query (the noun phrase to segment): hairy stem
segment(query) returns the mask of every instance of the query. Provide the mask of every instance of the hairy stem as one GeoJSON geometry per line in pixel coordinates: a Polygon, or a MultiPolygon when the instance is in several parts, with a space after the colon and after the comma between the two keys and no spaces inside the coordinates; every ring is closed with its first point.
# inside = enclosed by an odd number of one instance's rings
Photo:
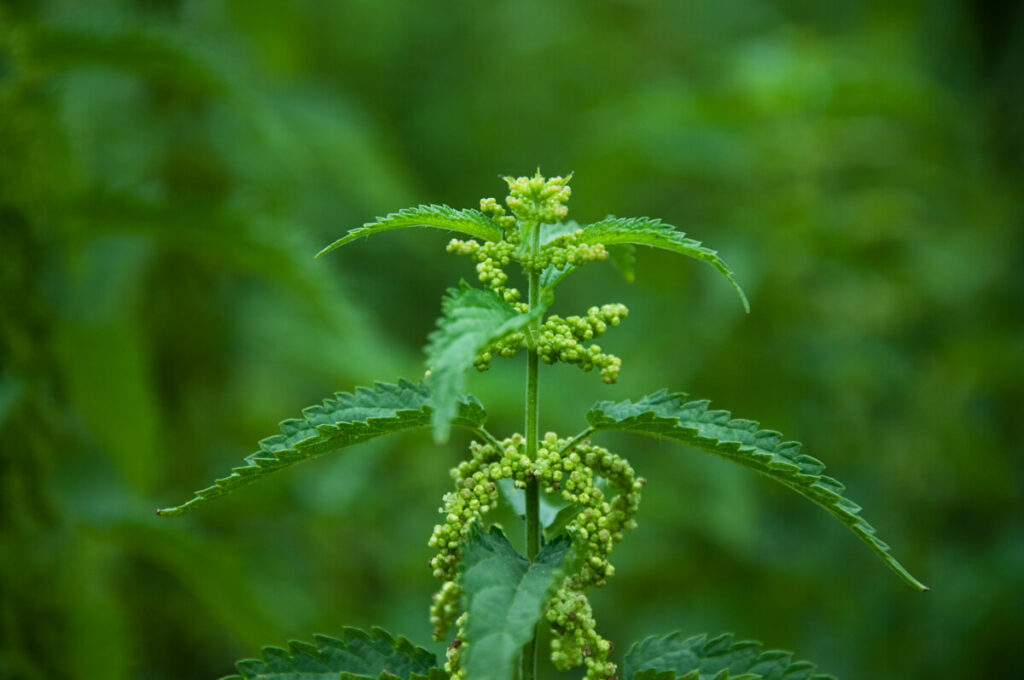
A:
{"type": "MultiPolygon", "coordinates": [[[[538,375],[539,359],[537,347],[537,334],[539,333],[540,319],[532,323],[529,329],[525,422],[526,454],[532,460],[536,459],[539,437],[539,398],[538,375]]],[[[538,482],[534,479],[527,481],[526,494],[526,552],[528,559],[532,562],[538,553],[540,546],[539,495],[538,482]]],[[[522,656],[522,680],[533,680],[536,676],[537,642],[537,629],[535,628],[533,638],[524,646],[522,656]]],[[[528,275],[528,303],[532,311],[540,302],[540,273],[532,270],[528,275]]],[[[540,228],[538,224],[533,230],[530,247],[531,254],[535,255],[539,249],[540,228]]]]}

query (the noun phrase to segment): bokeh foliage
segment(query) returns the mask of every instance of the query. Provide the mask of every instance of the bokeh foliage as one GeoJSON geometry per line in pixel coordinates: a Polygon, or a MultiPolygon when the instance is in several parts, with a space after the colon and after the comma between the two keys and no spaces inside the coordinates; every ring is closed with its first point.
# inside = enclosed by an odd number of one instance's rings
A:
{"type": "MultiPolygon", "coordinates": [[[[792,650],[844,678],[1010,677],[1020,673],[1018,640],[1024,629],[1024,420],[1024,241],[1022,237],[1024,12],[1012,3],[931,2],[564,2],[412,3],[399,0],[21,1],[0,8],[0,679],[213,678],[264,644],[378,624],[427,643],[428,539],[447,474],[466,439],[436,449],[425,435],[399,435],[316,461],[183,519],[156,519],[151,510],[176,503],[233,466],[280,420],[338,389],[422,374],[422,350],[446,287],[471,274],[465,262],[444,256],[442,234],[383,234],[314,261],[311,254],[356,225],[401,207],[429,201],[473,208],[478,197],[502,194],[498,174],[575,173],[572,215],[587,222],[608,214],[659,216],[719,250],[735,269],[754,306],[748,317],[710,269],[663,254],[641,251],[636,283],[626,285],[609,266],[592,266],[559,289],[559,314],[618,300],[630,306],[631,318],[602,342],[625,361],[618,386],[557,366],[542,375],[544,428],[574,433],[594,400],[631,398],[663,387],[692,393],[800,439],[845,482],[902,561],[934,589],[923,596],[908,590],[823,512],[740,469],[643,440],[608,438],[649,480],[636,534],[616,554],[617,578],[594,598],[598,619],[621,648],[648,633],[726,631],[792,650]]],[[[519,428],[521,366],[515,362],[469,380],[500,434],[519,428]]]]}

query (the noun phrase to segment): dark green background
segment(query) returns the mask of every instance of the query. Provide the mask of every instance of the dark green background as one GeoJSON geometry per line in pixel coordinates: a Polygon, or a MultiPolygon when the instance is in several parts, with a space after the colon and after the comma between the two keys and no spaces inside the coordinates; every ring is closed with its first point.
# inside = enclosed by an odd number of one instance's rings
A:
{"type": "MultiPolygon", "coordinates": [[[[422,350],[446,287],[473,273],[469,261],[444,254],[445,235],[434,231],[382,234],[315,261],[311,254],[344,232],[388,211],[428,201],[474,208],[480,196],[504,196],[500,174],[575,172],[572,216],[586,222],[609,214],[658,216],[721,251],[752,298],[748,317],[724,282],[704,264],[644,249],[635,283],[626,285],[608,264],[592,265],[561,287],[556,311],[571,314],[605,302],[624,301],[632,316],[600,344],[625,362],[618,386],[560,365],[542,374],[543,428],[573,433],[590,403],[668,388],[687,391],[801,440],[843,482],[896,554],[933,591],[915,594],[822,510],[754,474],[671,444],[606,437],[649,480],[639,528],[616,552],[617,576],[593,598],[602,629],[621,650],[648,633],[729,631],[797,652],[845,679],[1017,678],[1024,621],[1024,464],[1024,240],[1022,236],[1024,13],[1016,3],[892,1],[553,2],[257,1],[24,2],[0,3],[0,678],[212,679],[264,645],[376,623],[428,645],[429,537],[451,465],[464,453],[465,438],[437,449],[426,432],[384,439],[297,468],[182,519],[157,519],[152,509],[178,503],[237,463],[282,419],[337,389],[423,374],[422,350]]],[[[520,427],[522,358],[469,379],[502,435],[520,427]]]]}

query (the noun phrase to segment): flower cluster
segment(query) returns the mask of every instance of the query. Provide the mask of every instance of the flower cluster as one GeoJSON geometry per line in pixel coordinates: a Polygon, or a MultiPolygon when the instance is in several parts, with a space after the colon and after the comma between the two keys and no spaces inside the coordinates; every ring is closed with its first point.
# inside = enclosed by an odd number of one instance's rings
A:
{"type": "Polygon", "coordinates": [[[466,633],[465,633],[468,616],[468,612],[463,612],[455,622],[457,632],[455,638],[446,651],[446,661],[444,669],[449,673],[449,680],[466,680],[466,671],[461,665],[461,659],[466,649],[467,644],[465,642],[466,633]]]}
{"type": "Polygon", "coordinates": [[[607,659],[612,645],[596,632],[596,625],[584,589],[591,586],[601,587],[615,571],[608,559],[615,544],[621,541],[625,532],[636,528],[634,516],[638,508],[645,479],[637,477],[626,460],[602,448],[583,441],[564,454],[569,443],[548,432],[539,448],[535,468],[538,479],[548,493],[559,491],[565,500],[581,507],[580,511],[569,523],[567,529],[581,549],[582,560],[579,569],[565,578],[549,604],[546,614],[555,636],[552,642],[552,662],[560,671],[585,664],[587,680],[610,678],[614,675],[615,665],[607,659]],[[609,502],[596,480],[601,477],[617,493],[609,502]]]}
{"type": "Polygon", "coordinates": [[[515,243],[519,242],[519,236],[515,217],[507,215],[505,209],[492,197],[486,198],[480,200],[480,211],[485,215],[490,218],[492,222],[501,229],[505,235],[505,240],[515,243]]]}
{"type": "Polygon", "coordinates": [[[580,228],[576,231],[558,236],[544,243],[535,255],[525,254],[521,255],[521,263],[524,271],[542,272],[550,266],[557,270],[580,266],[588,262],[607,259],[609,254],[604,245],[600,243],[591,244],[578,242],[584,233],[580,228]]]}
{"type": "Polygon", "coordinates": [[[525,312],[525,305],[517,304],[522,295],[518,289],[504,286],[508,280],[508,276],[504,270],[514,258],[516,246],[508,241],[486,242],[482,244],[472,239],[464,241],[459,239],[452,239],[447,246],[447,252],[463,255],[468,255],[477,262],[476,269],[479,281],[484,285],[494,290],[507,302],[524,307],[520,310],[525,312]]]}
{"type": "MultiPolygon", "coordinates": [[[[615,571],[608,559],[615,545],[636,525],[634,519],[645,480],[637,477],[626,460],[587,441],[575,442],[548,432],[539,444],[536,460],[531,461],[525,454],[525,440],[517,434],[501,442],[499,446],[471,443],[471,458],[451,470],[456,489],[444,496],[445,522],[436,526],[429,543],[438,553],[429,561],[436,577],[445,580],[430,609],[435,638],[440,639],[459,613],[461,590],[457,582],[461,546],[473,524],[498,503],[497,480],[511,478],[517,487],[523,487],[531,480],[536,480],[548,494],[559,493],[564,500],[579,510],[565,528],[573,538],[579,558],[546,606],[546,617],[553,629],[552,661],[559,670],[585,665],[587,680],[613,678],[616,666],[607,659],[612,646],[596,632],[596,625],[584,589],[602,586],[615,571]],[[616,494],[607,500],[601,480],[616,494]]],[[[457,621],[461,631],[449,651],[446,670],[458,677],[465,613],[457,621]]]]}
{"type": "Polygon", "coordinates": [[[562,221],[568,214],[567,203],[571,195],[571,189],[568,185],[572,175],[564,178],[560,176],[545,179],[539,171],[532,177],[504,178],[509,186],[509,194],[505,202],[518,220],[535,224],[546,223],[552,224],[562,221]]]}
{"type": "Polygon", "coordinates": [[[449,627],[458,610],[461,591],[457,583],[461,544],[467,537],[474,522],[478,520],[498,503],[499,493],[496,483],[499,479],[523,477],[531,462],[525,455],[522,436],[516,435],[502,442],[503,450],[498,450],[492,445],[483,445],[473,441],[470,446],[471,458],[451,470],[456,489],[443,497],[444,506],[438,510],[445,515],[445,522],[436,526],[428,546],[438,551],[429,563],[434,576],[444,580],[442,587],[434,596],[431,611],[431,621],[435,638],[440,638],[449,627]]]}
{"type": "Polygon", "coordinates": [[[628,314],[628,310],[623,304],[607,304],[600,307],[591,307],[585,317],[571,316],[564,319],[556,315],[549,316],[542,326],[538,343],[538,352],[541,360],[550,365],[558,361],[575,364],[585,371],[589,371],[596,367],[600,370],[603,381],[610,384],[616,382],[621,366],[621,360],[614,355],[601,353],[601,348],[597,344],[586,347],[581,343],[602,336],[609,326],[617,327],[628,314]]]}
{"type": "MultiPolygon", "coordinates": [[[[546,317],[538,335],[537,348],[540,359],[549,365],[558,362],[574,364],[584,371],[598,369],[604,382],[609,384],[616,383],[621,367],[621,359],[613,354],[602,353],[599,345],[586,346],[582,343],[601,337],[609,327],[617,327],[628,314],[628,310],[624,305],[616,303],[590,308],[585,316],[571,316],[564,318],[557,315],[546,317]]],[[[523,332],[514,332],[491,344],[475,358],[474,366],[480,371],[489,370],[493,357],[511,358],[521,349],[527,346],[527,338],[523,332]]]]}
{"type": "Polygon", "coordinates": [[[604,680],[615,677],[616,665],[607,658],[613,647],[610,641],[604,639],[596,631],[596,625],[589,602],[582,590],[563,585],[554,595],[548,606],[547,619],[556,635],[551,641],[551,661],[558,670],[565,671],[582,665],[586,667],[586,680],[604,680]]]}

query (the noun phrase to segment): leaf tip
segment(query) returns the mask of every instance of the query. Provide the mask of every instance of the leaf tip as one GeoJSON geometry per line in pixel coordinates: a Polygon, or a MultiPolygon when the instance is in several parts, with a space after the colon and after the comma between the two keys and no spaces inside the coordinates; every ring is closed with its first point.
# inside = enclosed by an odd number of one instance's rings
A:
{"type": "Polygon", "coordinates": [[[323,248],[314,255],[314,259],[317,259],[331,251],[336,247],[335,242],[323,248]]]}
{"type": "Polygon", "coordinates": [[[433,440],[436,445],[443,445],[447,443],[449,439],[449,429],[446,427],[441,427],[439,426],[434,428],[433,435],[433,440]]]}

